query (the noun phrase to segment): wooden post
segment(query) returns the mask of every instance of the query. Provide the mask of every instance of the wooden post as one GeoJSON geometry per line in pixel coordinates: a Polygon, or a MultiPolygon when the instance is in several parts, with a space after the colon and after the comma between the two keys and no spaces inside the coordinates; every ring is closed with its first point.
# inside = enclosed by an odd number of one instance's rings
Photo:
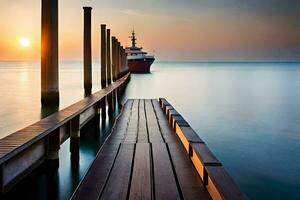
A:
{"type": "Polygon", "coordinates": [[[120,50],[120,45],[121,47],[119,40],[117,43],[117,65],[118,63],[117,68],[117,79],[121,78],[120,77],[120,72],[121,64],[120,59],[121,61],[120,50]]]}
{"type": "MultiPolygon", "coordinates": [[[[106,88],[107,84],[106,79],[106,74],[107,58],[106,35],[106,26],[105,24],[101,24],[101,85],[102,89],[106,88]]],[[[106,115],[106,98],[103,98],[103,100],[101,100],[101,109],[102,121],[105,121],[106,115]]]]}
{"type": "Polygon", "coordinates": [[[83,7],[84,11],[84,83],[85,95],[87,96],[91,94],[92,88],[92,56],[91,37],[91,12],[92,8],[90,7],[83,7]]]}
{"type": "MultiPolygon", "coordinates": [[[[106,36],[107,42],[107,85],[110,85],[112,83],[111,66],[111,44],[110,29],[107,29],[107,38],[106,36]]],[[[108,108],[108,114],[110,118],[111,119],[112,119],[113,113],[113,108],[112,97],[112,93],[107,96],[108,108]]]]}
{"type": "Polygon", "coordinates": [[[71,161],[72,165],[78,165],[79,163],[79,157],[80,137],[80,116],[76,116],[75,118],[70,121],[70,143],[71,161]]]}
{"type": "MultiPolygon", "coordinates": [[[[121,61],[120,68],[120,77],[123,77],[123,67],[124,69],[123,63],[124,59],[123,50],[123,46],[121,46],[120,51],[120,63],[121,61]]],[[[120,88],[119,93],[120,93],[119,96],[121,97],[123,89],[123,85],[120,85],[119,90],[120,88]]]]}
{"type": "MultiPolygon", "coordinates": [[[[125,74],[125,58],[126,60],[125,54],[125,50],[122,46],[121,51],[122,59],[121,63],[122,61],[122,68],[121,72],[122,72],[121,74],[122,78],[125,74]]],[[[120,92],[122,96],[125,90],[125,83],[123,83],[120,87],[121,91],[120,92]]]]}
{"type": "Polygon", "coordinates": [[[127,74],[126,73],[126,58],[125,49],[124,47],[122,51],[123,55],[123,75],[127,74]]]}
{"type": "Polygon", "coordinates": [[[115,82],[117,80],[116,69],[116,39],[113,35],[112,40],[112,69],[113,81],[115,82]]]}
{"type": "Polygon", "coordinates": [[[58,0],[42,0],[41,35],[41,100],[42,106],[55,105],[59,105],[59,89],[58,66],[58,0]]]}
{"type": "Polygon", "coordinates": [[[120,76],[119,74],[120,78],[122,77],[123,65],[123,56],[122,52],[123,46],[120,46],[120,53],[119,51],[120,55],[120,76]]]}
{"type": "Polygon", "coordinates": [[[123,59],[124,61],[123,54],[123,46],[120,46],[120,79],[123,75],[123,59]]]}
{"type": "MultiPolygon", "coordinates": [[[[114,37],[112,37],[112,78],[114,83],[117,79],[116,72],[116,38],[114,37]]],[[[116,108],[116,91],[115,89],[112,93],[112,104],[114,112],[116,108]]]]}
{"type": "Polygon", "coordinates": [[[58,128],[52,132],[47,138],[47,153],[46,160],[47,158],[48,167],[50,170],[54,170],[58,169],[59,165],[59,158],[60,140],[60,129],[58,128]]]}
{"type": "Polygon", "coordinates": [[[127,58],[126,48],[125,47],[124,54],[124,68],[125,72],[123,73],[127,74],[128,72],[127,58]]]}
{"type": "MultiPolygon", "coordinates": [[[[120,71],[121,73],[121,56],[120,51],[121,53],[121,46],[119,41],[117,44],[117,60],[118,58],[117,63],[118,64],[117,71],[117,77],[118,79],[121,78],[120,71]]],[[[120,108],[121,105],[121,101],[120,90],[120,86],[117,90],[117,101],[120,108]]]]}
{"type": "Polygon", "coordinates": [[[107,83],[109,86],[112,82],[111,77],[111,42],[110,33],[110,29],[107,29],[107,37],[106,35],[107,43],[107,83]]]}

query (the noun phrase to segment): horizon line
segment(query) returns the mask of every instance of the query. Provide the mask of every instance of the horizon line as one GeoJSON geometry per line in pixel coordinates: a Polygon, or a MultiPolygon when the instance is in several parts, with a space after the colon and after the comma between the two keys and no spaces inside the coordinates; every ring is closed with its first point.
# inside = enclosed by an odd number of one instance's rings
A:
{"type": "MultiPolygon", "coordinates": [[[[176,62],[180,63],[184,62],[189,63],[299,63],[300,61],[300,60],[297,59],[293,60],[240,60],[236,59],[238,60],[157,60],[154,62],[176,62]]],[[[13,59],[0,59],[0,62],[40,62],[40,60],[31,59],[27,60],[25,60],[19,59],[21,60],[13,59]]],[[[58,62],[83,62],[83,59],[62,59],[58,62]]],[[[97,63],[101,61],[99,60],[95,60],[97,61],[92,61],[93,63],[97,63]]]]}

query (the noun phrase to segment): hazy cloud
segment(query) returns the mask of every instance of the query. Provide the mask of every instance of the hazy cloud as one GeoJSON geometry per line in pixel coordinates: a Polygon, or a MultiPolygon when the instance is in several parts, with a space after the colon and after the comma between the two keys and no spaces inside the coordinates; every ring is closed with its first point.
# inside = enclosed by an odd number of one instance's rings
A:
{"type": "Polygon", "coordinates": [[[136,10],[130,9],[124,9],[119,11],[123,14],[134,16],[143,17],[148,15],[143,12],[140,12],[136,10]]]}

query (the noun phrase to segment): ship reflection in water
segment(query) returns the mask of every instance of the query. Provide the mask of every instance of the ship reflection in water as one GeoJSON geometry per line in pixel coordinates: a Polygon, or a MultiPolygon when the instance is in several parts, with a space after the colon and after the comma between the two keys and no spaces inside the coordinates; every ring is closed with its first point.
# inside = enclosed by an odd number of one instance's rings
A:
{"type": "Polygon", "coordinates": [[[153,55],[150,55],[146,52],[142,51],[142,47],[137,47],[136,44],[136,38],[135,33],[136,32],[132,31],[131,42],[132,43],[131,47],[126,47],[127,58],[128,62],[128,66],[131,73],[150,73],[150,68],[155,59],[153,55]]]}

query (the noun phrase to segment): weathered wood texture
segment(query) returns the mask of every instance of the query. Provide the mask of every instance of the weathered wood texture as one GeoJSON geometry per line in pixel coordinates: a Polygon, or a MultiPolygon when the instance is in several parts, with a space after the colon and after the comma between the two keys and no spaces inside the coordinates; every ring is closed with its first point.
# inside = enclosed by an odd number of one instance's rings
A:
{"type": "Polygon", "coordinates": [[[135,100],[128,100],[124,106],[121,115],[117,120],[110,135],[99,152],[96,159],[93,163],[72,197],[74,199],[158,199],[201,199],[205,200],[211,198],[195,168],[179,138],[172,130],[169,125],[166,117],[157,100],[133,99],[135,100]],[[110,154],[106,149],[113,145],[114,150],[110,154]],[[107,152],[108,156],[104,157],[107,152]]]}
{"type": "Polygon", "coordinates": [[[0,182],[0,195],[7,192],[10,188],[22,179],[44,160],[58,162],[59,149],[60,145],[68,138],[71,137],[71,146],[70,148],[72,161],[77,164],[79,157],[80,128],[95,116],[99,107],[99,102],[108,95],[115,91],[119,87],[126,84],[129,77],[129,73],[104,89],[97,92],[70,106],[39,121],[4,138],[0,139],[0,176],[2,179],[0,182]]]}

